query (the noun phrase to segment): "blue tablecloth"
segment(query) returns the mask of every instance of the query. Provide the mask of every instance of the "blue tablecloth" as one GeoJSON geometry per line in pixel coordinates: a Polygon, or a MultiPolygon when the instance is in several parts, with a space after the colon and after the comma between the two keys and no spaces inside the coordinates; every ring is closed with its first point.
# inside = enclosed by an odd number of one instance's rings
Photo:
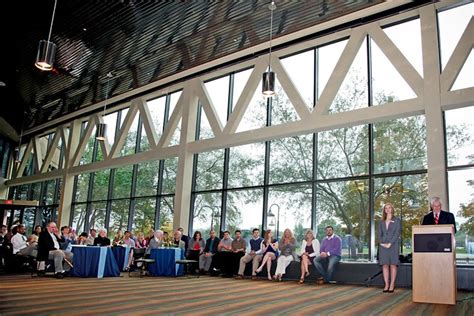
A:
{"type": "Polygon", "coordinates": [[[176,276],[183,275],[183,265],[176,264],[176,260],[184,259],[184,254],[182,250],[178,248],[160,248],[158,249],[151,249],[150,255],[150,259],[155,259],[156,263],[148,265],[148,269],[151,275],[156,276],[176,276]]]}
{"type": "Polygon", "coordinates": [[[117,247],[112,247],[112,251],[119,268],[121,271],[125,271],[125,269],[128,265],[129,258],[131,250],[132,249],[128,246],[115,246],[117,247]]]}
{"type": "Polygon", "coordinates": [[[94,277],[98,278],[107,277],[116,277],[120,276],[120,271],[110,247],[86,246],[73,246],[72,251],[74,255],[73,262],[74,267],[71,271],[73,276],[82,277],[94,277]]]}

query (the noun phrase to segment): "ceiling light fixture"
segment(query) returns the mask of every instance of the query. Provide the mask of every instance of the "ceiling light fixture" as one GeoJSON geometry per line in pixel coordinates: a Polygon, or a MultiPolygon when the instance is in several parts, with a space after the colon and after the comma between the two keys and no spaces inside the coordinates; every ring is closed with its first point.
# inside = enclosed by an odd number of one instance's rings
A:
{"type": "Polygon", "coordinates": [[[272,43],[272,39],[273,17],[273,12],[276,8],[275,2],[273,0],[270,5],[267,7],[269,8],[271,12],[270,27],[270,36],[269,47],[269,58],[268,67],[267,71],[263,73],[262,90],[263,95],[266,97],[270,97],[274,95],[275,93],[275,74],[271,69],[271,63],[272,43]]]}
{"type": "Polygon", "coordinates": [[[40,40],[38,48],[35,66],[41,70],[46,71],[52,71],[54,62],[57,48],[55,44],[50,41],[51,37],[53,23],[57,4],[57,0],[55,0],[53,12],[49,31],[48,40],[40,40]]]}
{"type": "MultiPolygon", "coordinates": [[[[96,139],[99,141],[105,141],[106,139],[106,134],[107,124],[102,122],[98,124],[96,134],[96,139]]],[[[113,76],[112,72],[108,72],[106,76],[108,78],[107,81],[106,91],[105,96],[103,112],[103,117],[105,116],[107,103],[109,87],[110,81],[113,76]]]]}

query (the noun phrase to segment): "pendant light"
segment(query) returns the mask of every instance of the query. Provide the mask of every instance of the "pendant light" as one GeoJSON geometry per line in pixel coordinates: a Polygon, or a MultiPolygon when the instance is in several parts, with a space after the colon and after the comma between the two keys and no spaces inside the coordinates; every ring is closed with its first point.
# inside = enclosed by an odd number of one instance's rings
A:
{"type": "Polygon", "coordinates": [[[57,47],[54,43],[50,41],[51,37],[53,23],[57,4],[57,0],[55,0],[53,12],[49,31],[48,40],[40,40],[38,47],[37,55],[36,59],[35,66],[41,70],[46,71],[51,71],[53,67],[57,47]]]}
{"type": "Polygon", "coordinates": [[[274,95],[275,93],[275,74],[271,69],[271,61],[272,43],[272,39],[273,17],[273,12],[276,8],[275,2],[273,0],[270,5],[268,7],[271,12],[270,26],[269,57],[268,67],[267,71],[263,73],[262,82],[262,92],[265,97],[270,97],[274,95]]]}
{"type": "MultiPolygon", "coordinates": [[[[99,141],[105,141],[106,139],[106,134],[107,124],[102,122],[97,125],[96,135],[96,139],[99,141]]],[[[110,81],[113,76],[112,72],[107,73],[107,83],[105,96],[103,112],[103,116],[105,116],[109,87],[110,81]]]]}

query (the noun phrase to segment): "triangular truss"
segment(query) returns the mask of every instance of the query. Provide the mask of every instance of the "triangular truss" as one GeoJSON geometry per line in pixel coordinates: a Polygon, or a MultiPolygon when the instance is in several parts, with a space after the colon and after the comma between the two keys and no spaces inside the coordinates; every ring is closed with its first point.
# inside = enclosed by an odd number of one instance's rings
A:
{"type": "MultiPolygon", "coordinates": [[[[256,58],[254,62],[247,62],[246,66],[253,69],[227,121],[222,123],[202,78],[196,78],[184,85],[183,91],[160,137],[157,132],[145,97],[138,97],[132,101],[114,143],[110,145],[107,140],[99,142],[105,161],[118,158],[135,119],[138,114],[144,130],[143,136],[149,142],[149,150],[154,152],[173,149],[171,143],[175,133],[181,133],[180,150],[195,140],[184,136],[193,128],[189,105],[199,102],[202,106],[203,112],[215,138],[199,140],[187,150],[198,152],[205,148],[221,148],[251,141],[262,141],[270,138],[297,134],[303,131],[312,131],[329,127],[334,128],[339,124],[358,124],[413,111],[422,111],[424,107],[422,100],[424,93],[425,81],[406,57],[383,30],[379,21],[345,31],[344,36],[348,35],[348,40],[314,108],[307,104],[280,60],[286,54],[285,50],[273,54],[271,61],[271,68],[275,73],[280,84],[299,119],[278,126],[264,127],[257,130],[237,132],[261,81],[262,73],[268,68],[268,55],[256,58]],[[329,109],[342,85],[360,48],[367,36],[371,38],[416,96],[412,99],[399,101],[369,109],[361,109],[330,115],[329,109]],[[393,113],[384,114],[389,107],[393,113]],[[179,130],[180,121],[185,128],[179,130]],[[229,144],[228,137],[232,136],[233,141],[229,144]],[[357,113],[357,118],[349,118],[357,113]]],[[[104,120],[100,114],[94,114],[88,118],[88,123],[78,142],[71,149],[67,125],[57,128],[46,152],[38,137],[32,138],[25,148],[22,160],[17,169],[17,175],[21,176],[31,158],[35,159],[36,172],[48,172],[57,152],[59,141],[65,148],[65,156],[70,158],[68,167],[78,166],[95,127],[104,120]]],[[[473,50],[474,18],[469,22],[439,78],[442,102],[453,99],[465,100],[466,96],[474,95],[474,88],[470,87],[461,91],[450,91],[473,50]]],[[[343,38],[337,34],[330,37],[332,41],[343,38]]],[[[146,158],[154,156],[148,153],[146,158]]]]}

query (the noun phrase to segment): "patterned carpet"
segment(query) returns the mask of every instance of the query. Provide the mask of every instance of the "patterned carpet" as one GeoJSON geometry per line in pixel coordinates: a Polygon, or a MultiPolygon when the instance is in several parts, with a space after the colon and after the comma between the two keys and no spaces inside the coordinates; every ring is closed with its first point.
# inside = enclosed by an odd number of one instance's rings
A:
{"type": "Polygon", "coordinates": [[[27,275],[16,275],[12,276],[0,276],[0,315],[22,314],[67,314],[71,315],[118,314],[157,315],[155,314],[190,315],[234,315],[238,314],[251,315],[287,314],[298,315],[382,315],[474,315],[474,293],[459,292],[457,306],[412,303],[410,289],[398,289],[392,294],[382,293],[380,288],[345,285],[318,285],[311,281],[299,286],[294,280],[277,283],[266,281],[239,280],[209,277],[193,278],[130,277],[95,279],[67,278],[60,280],[49,277],[43,278],[31,277],[27,275]]]}

